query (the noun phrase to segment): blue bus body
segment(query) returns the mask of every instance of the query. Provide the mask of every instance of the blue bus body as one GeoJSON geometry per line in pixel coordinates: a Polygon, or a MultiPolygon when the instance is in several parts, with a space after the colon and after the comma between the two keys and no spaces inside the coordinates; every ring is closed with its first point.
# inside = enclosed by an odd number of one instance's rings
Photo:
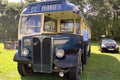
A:
{"type": "MultiPolygon", "coordinates": [[[[56,0],[52,1],[48,1],[42,2],[32,3],[27,6],[27,8],[22,11],[21,16],[22,17],[24,17],[22,22],[19,23],[19,26],[21,26],[24,22],[25,24],[21,27],[18,28],[22,28],[18,33],[19,44],[18,51],[15,55],[14,57],[14,61],[18,62],[18,72],[19,72],[21,76],[25,76],[35,72],[46,73],[58,72],[59,74],[59,76],[63,77],[64,75],[69,73],[69,80],[80,80],[80,75],[83,68],[86,63],[87,59],[87,58],[90,54],[90,28],[87,24],[85,19],[78,8],[73,4],[65,0],[56,0]],[[26,23],[30,18],[32,22],[29,23],[29,25],[33,24],[34,22],[32,19],[36,19],[39,21],[41,20],[41,21],[40,25],[43,27],[34,27],[34,31],[38,33],[36,34],[37,33],[32,34],[32,32],[23,34],[23,28],[26,26],[26,23]],[[80,23],[85,24],[84,26],[86,26],[86,30],[89,30],[88,37],[87,45],[84,44],[83,36],[83,25],[80,23]],[[47,25],[45,29],[45,19],[47,22],[49,18],[47,17],[53,18],[56,20],[51,19],[49,20],[53,20],[53,21],[46,23],[50,25],[49,26],[47,25]],[[31,18],[31,16],[35,16],[36,13],[38,15],[40,12],[42,16],[41,15],[40,19],[35,18],[35,17],[31,18]],[[55,27],[49,27],[51,24],[56,25],[55,27]],[[80,25],[78,29],[77,28],[77,22],[80,25]],[[67,26],[65,25],[70,26],[72,25],[74,27],[65,27],[67,26]],[[66,21],[69,19],[70,19],[67,24],[66,25],[66,21]],[[49,28],[51,32],[46,32],[49,31],[49,28]],[[35,29],[35,28],[39,28],[40,29],[35,29]],[[69,14],[71,15],[73,16],[69,16],[69,14]],[[79,31],[80,29],[80,33],[79,31]]],[[[22,18],[19,20],[21,21],[23,19],[22,18]]],[[[24,31],[27,32],[27,31],[28,30],[24,31]]]]}

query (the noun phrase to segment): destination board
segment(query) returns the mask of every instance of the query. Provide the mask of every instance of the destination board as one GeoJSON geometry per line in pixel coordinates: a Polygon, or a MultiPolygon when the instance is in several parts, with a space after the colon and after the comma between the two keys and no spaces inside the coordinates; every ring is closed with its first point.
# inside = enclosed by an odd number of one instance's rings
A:
{"type": "Polygon", "coordinates": [[[61,4],[51,4],[49,5],[42,5],[41,10],[41,12],[54,11],[58,11],[62,9],[62,8],[61,4]]]}

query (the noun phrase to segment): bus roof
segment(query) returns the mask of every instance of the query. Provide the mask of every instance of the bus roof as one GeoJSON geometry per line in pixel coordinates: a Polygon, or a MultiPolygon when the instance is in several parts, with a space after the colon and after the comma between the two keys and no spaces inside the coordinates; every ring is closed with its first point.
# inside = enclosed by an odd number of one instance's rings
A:
{"type": "Polygon", "coordinates": [[[39,13],[52,12],[58,12],[61,11],[59,12],[64,11],[73,11],[79,14],[80,10],[79,11],[78,7],[71,3],[70,3],[66,0],[54,0],[52,1],[48,1],[40,2],[30,3],[27,7],[27,9],[22,12],[22,14],[26,14],[39,13]]]}

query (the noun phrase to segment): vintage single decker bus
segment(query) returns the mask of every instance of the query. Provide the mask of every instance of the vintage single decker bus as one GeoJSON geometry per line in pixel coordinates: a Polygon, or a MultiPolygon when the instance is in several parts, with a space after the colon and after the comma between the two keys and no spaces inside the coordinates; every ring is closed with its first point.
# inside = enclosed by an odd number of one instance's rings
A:
{"type": "Polygon", "coordinates": [[[90,55],[90,46],[91,32],[90,27],[87,21],[77,6],[73,4],[66,0],[49,0],[51,1],[37,2],[29,4],[28,4],[27,8],[22,11],[20,17],[18,29],[18,35],[19,43],[18,50],[16,53],[14,57],[14,61],[16,61],[18,66],[18,71],[21,76],[26,76],[31,75],[34,73],[54,73],[52,72],[58,73],[60,77],[63,77],[65,73],[66,74],[68,75],[69,80],[80,80],[80,76],[84,66],[87,62],[88,55],[89,57],[90,55]]]}

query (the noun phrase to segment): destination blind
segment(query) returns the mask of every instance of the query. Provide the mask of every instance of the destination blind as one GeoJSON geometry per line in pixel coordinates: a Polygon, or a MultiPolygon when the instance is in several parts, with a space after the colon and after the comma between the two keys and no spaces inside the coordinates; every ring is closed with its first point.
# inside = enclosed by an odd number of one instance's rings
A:
{"type": "Polygon", "coordinates": [[[61,4],[52,4],[48,5],[42,5],[41,9],[41,13],[42,12],[55,11],[60,11],[62,8],[61,4]]]}

